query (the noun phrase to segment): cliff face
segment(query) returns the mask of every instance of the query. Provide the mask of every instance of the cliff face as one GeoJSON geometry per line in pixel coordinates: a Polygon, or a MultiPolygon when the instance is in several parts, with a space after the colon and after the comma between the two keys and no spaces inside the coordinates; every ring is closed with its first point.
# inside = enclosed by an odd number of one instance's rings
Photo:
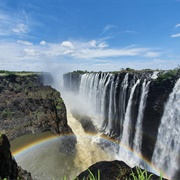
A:
{"type": "Polygon", "coordinates": [[[100,131],[104,132],[108,136],[117,139],[124,144],[125,144],[136,151],[139,152],[148,159],[151,160],[155,146],[159,127],[164,111],[164,107],[173,88],[177,80],[180,76],[180,70],[178,69],[164,73],[163,70],[157,79],[153,79],[156,72],[135,71],[133,72],[107,73],[86,73],[77,75],[77,73],[69,73],[64,75],[64,85],[67,90],[75,92],[77,95],[79,92],[79,98],[81,98],[92,108],[93,114],[100,125],[100,131]]]}
{"type": "Polygon", "coordinates": [[[0,76],[0,131],[4,132],[10,140],[17,138],[19,136],[30,133],[35,133],[49,130],[56,134],[61,134],[72,133],[71,128],[67,125],[66,110],[65,105],[61,97],[59,92],[49,86],[43,86],[43,76],[35,74],[29,75],[19,75],[11,74],[4,76],[0,76]]]}
{"type": "Polygon", "coordinates": [[[6,135],[2,134],[0,134],[0,179],[21,179],[32,180],[31,173],[28,172],[24,170],[20,167],[17,164],[15,160],[12,156],[10,149],[10,143],[6,135]]]}

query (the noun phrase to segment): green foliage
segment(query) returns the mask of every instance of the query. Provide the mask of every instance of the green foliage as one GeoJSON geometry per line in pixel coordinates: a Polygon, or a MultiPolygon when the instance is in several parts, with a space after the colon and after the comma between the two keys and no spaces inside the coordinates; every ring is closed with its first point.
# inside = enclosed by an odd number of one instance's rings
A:
{"type": "Polygon", "coordinates": [[[96,178],[93,173],[88,169],[89,173],[89,180],[100,180],[100,171],[98,169],[98,176],[96,178]]]}
{"type": "Polygon", "coordinates": [[[1,112],[1,116],[4,118],[10,118],[14,116],[15,114],[15,112],[12,112],[8,109],[6,109],[1,112]]]}
{"type": "Polygon", "coordinates": [[[165,71],[164,73],[160,74],[156,80],[156,82],[160,82],[159,83],[163,82],[167,80],[170,80],[178,76],[180,76],[180,68],[179,67],[172,70],[165,71]]]}
{"type": "Polygon", "coordinates": [[[83,71],[82,70],[79,70],[71,72],[73,74],[84,74],[89,72],[87,70],[83,71]]]}
{"type": "Polygon", "coordinates": [[[133,178],[133,180],[150,180],[150,179],[152,175],[151,173],[149,176],[146,170],[142,170],[138,167],[136,167],[136,170],[137,174],[136,176],[134,172],[132,172],[130,176],[134,177],[133,178]]]}
{"type": "MultiPolygon", "coordinates": [[[[100,177],[100,170],[98,170],[97,178],[88,168],[89,174],[87,178],[84,177],[82,180],[88,180],[86,179],[91,180],[101,180],[100,177]]],[[[75,178],[74,180],[81,180],[79,178],[75,178]]]]}

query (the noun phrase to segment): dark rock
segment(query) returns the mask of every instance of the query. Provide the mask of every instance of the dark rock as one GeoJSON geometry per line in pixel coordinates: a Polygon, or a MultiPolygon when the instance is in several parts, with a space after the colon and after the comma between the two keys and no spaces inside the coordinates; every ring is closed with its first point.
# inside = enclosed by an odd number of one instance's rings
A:
{"type": "Polygon", "coordinates": [[[73,109],[72,111],[71,109],[72,116],[80,122],[82,127],[83,127],[84,131],[88,133],[97,133],[96,127],[94,125],[91,118],[89,116],[80,114],[77,110],[73,109]]]}
{"type": "Polygon", "coordinates": [[[75,153],[76,149],[76,147],[75,147],[77,142],[76,138],[77,137],[73,135],[69,135],[65,136],[65,135],[61,137],[60,140],[60,144],[59,151],[63,153],[67,153],[65,154],[70,155],[74,153],[75,153]]]}
{"type": "MultiPolygon", "coordinates": [[[[49,130],[55,134],[62,134],[73,133],[71,129],[67,124],[66,109],[65,105],[61,97],[59,92],[49,86],[44,86],[42,82],[46,80],[40,75],[35,74],[29,75],[13,75],[4,76],[0,77],[1,88],[0,97],[0,130],[5,132],[8,138],[12,140],[22,135],[32,133],[37,133],[49,130]]],[[[45,78],[47,79],[47,74],[45,78]]],[[[49,77],[48,81],[51,79],[49,77]]]]}
{"type": "MultiPolygon", "coordinates": [[[[98,162],[88,168],[88,170],[86,170],[78,175],[75,180],[90,180],[92,177],[92,173],[94,177],[98,177],[98,172],[100,175],[100,180],[134,180],[132,173],[137,177],[138,173],[137,172],[137,168],[131,168],[126,164],[122,161],[114,160],[116,161],[106,161],[98,162]]],[[[151,178],[148,180],[158,180],[161,178],[149,172],[147,172],[148,178],[150,174],[152,174],[151,178]]],[[[140,169],[143,171],[145,170],[140,169]]]]}
{"type": "Polygon", "coordinates": [[[10,144],[8,139],[6,135],[4,134],[0,134],[0,179],[6,178],[9,179],[23,179],[32,180],[31,173],[30,173],[24,170],[20,167],[19,168],[15,160],[12,156],[10,149],[10,144]]]}

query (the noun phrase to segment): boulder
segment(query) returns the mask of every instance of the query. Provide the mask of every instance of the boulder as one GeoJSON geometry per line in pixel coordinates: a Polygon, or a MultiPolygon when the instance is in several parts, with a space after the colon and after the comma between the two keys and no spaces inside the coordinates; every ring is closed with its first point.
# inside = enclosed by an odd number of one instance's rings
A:
{"type": "MultiPolygon", "coordinates": [[[[122,161],[114,160],[116,161],[104,161],[98,162],[91,166],[86,170],[78,175],[75,179],[76,180],[91,180],[91,179],[93,176],[97,178],[99,180],[134,180],[134,179],[133,175],[137,177],[138,177],[138,170],[144,172],[144,170],[137,167],[132,168],[130,167],[122,161]]],[[[156,175],[149,172],[147,172],[147,176],[148,178],[151,174],[151,178],[148,180],[159,180],[160,178],[160,177],[156,175]]],[[[165,180],[163,177],[162,180],[165,180]]],[[[138,179],[140,178],[136,178],[138,179]]]]}
{"type": "Polygon", "coordinates": [[[10,148],[10,144],[8,139],[6,135],[4,134],[0,134],[0,179],[8,178],[9,179],[18,179],[32,180],[31,173],[30,173],[18,166],[14,158],[11,153],[10,148]]]}

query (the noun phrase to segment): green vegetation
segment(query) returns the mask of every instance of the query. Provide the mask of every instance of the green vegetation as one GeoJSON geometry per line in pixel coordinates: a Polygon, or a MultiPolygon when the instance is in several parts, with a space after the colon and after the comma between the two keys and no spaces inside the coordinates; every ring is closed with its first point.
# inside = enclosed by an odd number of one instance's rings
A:
{"type": "MultiPolygon", "coordinates": [[[[146,171],[148,170],[142,170],[141,168],[137,167],[136,168],[136,172],[131,171],[133,172],[131,173],[129,178],[126,177],[126,173],[129,174],[127,171],[125,174],[121,172],[120,171],[121,175],[117,177],[117,180],[122,178],[124,179],[125,177],[125,180],[150,180],[153,175],[154,174],[150,174],[146,171]]],[[[82,180],[87,180],[85,179],[92,180],[101,180],[100,175],[100,170],[98,170],[97,178],[88,168],[89,173],[88,177],[84,177],[82,180]]],[[[162,177],[162,173],[159,178],[159,180],[160,180],[164,179],[162,177]]],[[[60,180],[67,180],[66,176],[64,176],[63,179],[60,180]]],[[[76,178],[73,180],[79,180],[81,179],[76,178]]]]}
{"type": "MultiPolygon", "coordinates": [[[[88,168],[89,174],[87,178],[85,176],[82,180],[88,180],[86,179],[91,180],[101,180],[100,177],[100,170],[98,170],[97,178],[88,168]]],[[[79,178],[75,178],[74,180],[80,180],[79,178]]]]}
{"type": "MultiPolygon", "coordinates": [[[[136,167],[136,171],[137,173],[136,175],[133,171],[130,175],[133,179],[134,180],[150,180],[153,175],[154,174],[149,174],[148,176],[147,170],[143,170],[138,167],[136,167]]],[[[161,173],[159,180],[162,180],[162,175],[161,173]]]]}
{"type": "Polygon", "coordinates": [[[160,74],[156,80],[156,82],[157,82],[161,83],[167,80],[173,80],[171,79],[175,78],[179,76],[180,78],[180,66],[178,66],[178,67],[172,70],[165,71],[164,73],[160,74]]]}
{"type": "Polygon", "coordinates": [[[130,176],[134,177],[133,178],[133,180],[150,180],[150,179],[152,175],[151,173],[149,176],[146,170],[142,170],[138,167],[136,167],[137,176],[133,171],[130,176]]]}
{"type": "Polygon", "coordinates": [[[89,180],[100,180],[100,171],[98,169],[98,176],[97,177],[93,175],[93,174],[88,168],[89,174],[89,180]]]}
{"type": "Polygon", "coordinates": [[[69,73],[76,74],[82,74],[89,73],[87,70],[83,71],[82,70],[78,70],[76,71],[71,72],[69,73]]]}
{"type": "Polygon", "coordinates": [[[27,75],[38,74],[38,75],[42,74],[42,72],[38,72],[24,71],[14,71],[0,70],[0,76],[4,76],[15,75],[26,76],[27,75]]]}

